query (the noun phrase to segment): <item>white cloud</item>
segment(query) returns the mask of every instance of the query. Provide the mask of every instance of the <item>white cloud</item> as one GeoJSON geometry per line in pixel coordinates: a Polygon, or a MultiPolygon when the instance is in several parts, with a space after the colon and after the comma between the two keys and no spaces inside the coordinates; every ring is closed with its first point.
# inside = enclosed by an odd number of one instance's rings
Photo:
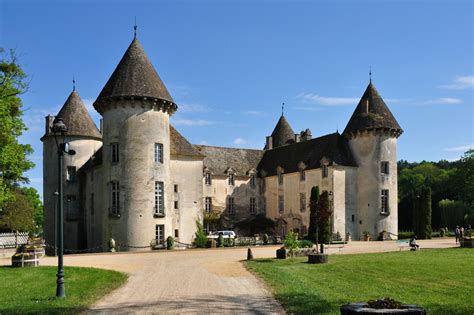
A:
{"type": "Polygon", "coordinates": [[[459,146],[455,147],[445,148],[444,151],[455,152],[464,152],[474,148],[474,144],[470,144],[470,145],[459,146]]]}
{"type": "Polygon", "coordinates": [[[192,120],[194,119],[173,119],[173,124],[177,126],[181,125],[182,126],[206,126],[215,124],[214,122],[206,120],[200,119],[192,120]]]}
{"type": "Polygon", "coordinates": [[[203,112],[208,112],[210,109],[206,106],[198,104],[185,104],[187,103],[178,105],[178,109],[180,113],[203,112]]]}
{"type": "Polygon", "coordinates": [[[234,139],[233,143],[236,145],[241,145],[247,143],[247,141],[245,139],[241,138],[237,138],[235,139],[234,139]]]}
{"type": "Polygon", "coordinates": [[[209,145],[209,143],[207,141],[203,140],[199,142],[199,145],[209,145]]]}
{"type": "Polygon", "coordinates": [[[323,109],[324,108],[314,107],[296,107],[294,108],[298,110],[309,111],[322,111],[323,109]]]}
{"type": "Polygon", "coordinates": [[[266,116],[266,113],[258,111],[245,111],[243,112],[245,115],[258,116],[266,116]]]}
{"type": "Polygon", "coordinates": [[[329,106],[348,105],[357,105],[359,101],[359,98],[353,97],[335,97],[321,96],[317,94],[309,93],[302,93],[297,96],[297,97],[302,99],[305,101],[317,104],[329,106]]]}
{"type": "Polygon", "coordinates": [[[448,97],[444,97],[442,98],[441,98],[425,101],[424,104],[431,105],[449,105],[460,104],[464,102],[461,99],[448,97]]]}
{"type": "Polygon", "coordinates": [[[439,88],[445,89],[456,90],[460,90],[474,88],[474,76],[459,76],[454,79],[453,83],[444,85],[440,85],[439,88]]]}

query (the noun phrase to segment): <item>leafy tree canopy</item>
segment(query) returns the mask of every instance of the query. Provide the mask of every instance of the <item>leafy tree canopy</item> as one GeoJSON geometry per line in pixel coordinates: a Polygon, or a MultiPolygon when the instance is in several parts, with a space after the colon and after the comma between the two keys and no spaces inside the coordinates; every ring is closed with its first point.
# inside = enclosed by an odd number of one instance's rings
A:
{"type": "Polygon", "coordinates": [[[26,128],[22,120],[22,103],[19,95],[25,92],[27,88],[27,84],[25,81],[25,75],[18,63],[15,55],[13,51],[6,55],[4,48],[0,48],[0,212],[7,202],[16,198],[14,187],[19,183],[27,183],[28,179],[24,176],[24,172],[32,168],[35,165],[27,159],[27,155],[32,153],[32,149],[30,145],[26,145],[18,143],[18,139],[26,128]]]}

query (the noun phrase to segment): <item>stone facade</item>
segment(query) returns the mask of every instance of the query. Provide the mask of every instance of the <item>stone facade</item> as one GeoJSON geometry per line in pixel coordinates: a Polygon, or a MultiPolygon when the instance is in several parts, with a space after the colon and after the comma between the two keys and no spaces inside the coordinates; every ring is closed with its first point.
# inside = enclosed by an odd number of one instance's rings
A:
{"type": "MultiPolygon", "coordinates": [[[[280,117],[263,150],[255,150],[192,145],[170,124],[170,117],[178,108],[148,59],[140,43],[135,38],[94,104],[95,109],[102,115],[101,131],[97,129],[77,93],[73,91],[58,114],[70,128],[67,141],[77,155],[66,155],[64,160],[65,224],[65,249],[104,251],[108,250],[109,240],[114,239],[120,250],[163,247],[168,236],[173,236],[178,243],[189,244],[193,241],[197,221],[204,223],[206,230],[233,229],[242,235],[250,235],[265,232],[283,236],[290,230],[305,235],[309,226],[309,202],[312,187],[318,186],[321,191],[329,191],[332,214],[331,227],[334,236],[340,235],[343,239],[348,232],[353,239],[362,239],[364,232],[375,238],[384,230],[397,237],[397,138],[403,132],[373,85],[369,84],[343,134],[336,133],[313,138],[309,128],[296,135],[284,115],[280,117]]],[[[50,128],[53,122],[53,116],[47,116],[46,131],[43,137],[44,204],[45,210],[45,237],[48,244],[55,244],[55,217],[57,210],[58,165],[56,142],[50,128]]]]}

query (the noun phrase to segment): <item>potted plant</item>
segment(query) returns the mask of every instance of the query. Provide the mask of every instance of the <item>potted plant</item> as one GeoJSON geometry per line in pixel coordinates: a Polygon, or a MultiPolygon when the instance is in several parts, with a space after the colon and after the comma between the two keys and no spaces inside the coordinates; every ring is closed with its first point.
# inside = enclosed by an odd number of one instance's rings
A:
{"type": "Polygon", "coordinates": [[[370,232],[366,231],[364,231],[363,234],[363,241],[370,241],[370,232]]]}

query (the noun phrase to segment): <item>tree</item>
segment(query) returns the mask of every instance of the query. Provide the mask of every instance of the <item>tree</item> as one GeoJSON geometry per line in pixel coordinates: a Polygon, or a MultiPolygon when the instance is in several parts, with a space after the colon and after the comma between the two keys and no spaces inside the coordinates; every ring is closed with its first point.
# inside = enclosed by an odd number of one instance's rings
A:
{"type": "Polygon", "coordinates": [[[0,229],[11,232],[15,231],[30,232],[34,230],[36,225],[34,218],[35,216],[35,210],[33,205],[26,193],[23,189],[17,188],[13,190],[13,197],[9,198],[7,202],[4,205],[3,211],[0,220],[0,229]]]}
{"type": "Polygon", "coordinates": [[[284,245],[287,250],[288,248],[288,255],[293,259],[294,256],[296,252],[299,248],[298,238],[298,234],[292,231],[290,231],[286,236],[284,241],[284,245]]]}
{"type": "Polygon", "coordinates": [[[419,237],[423,239],[431,239],[432,230],[431,221],[432,217],[432,213],[431,188],[426,187],[422,189],[420,200],[420,226],[419,237]]]}
{"type": "Polygon", "coordinates": [[[329,244],[331,239],[330,222],[330,218],[332,214],[329,205],[329,195],[327,191],[323,191],[323,192],[320,196],[317,208],[317,214],[318,236],[319,242],[323,244],[329,244]]]}
{"type": "Polygon", "coordinates": [[[195,233],[195,237],[193,243],[194,246],[198,248],[205,248],[207,245],[207,240],[208,240],[202,224],[199,220],[196,220],[196,225],[197,229],[195,233]]]}
{"type": "Polygon", "coordinates": [[[454,175],[454,179],[456,190],[458,193],[458,198],[474,208],[474,149],[466,151],[460,161],[460,164],[454,175]]]}
{"type": "Polygon", "coordinates": [[[317,210],[319,198],[319,188],[318,186],[314,186],[311,190],[310,202],[309,207],[310,205],[310,219],[308,231],[308,239],[314,242],[316,242],[317,229],[317,210]]]}
{"type": "Polygon", "coordinates": [[[18,139],[26,128],[22,120],[22,103],[19,95],[25,92],[28,84],[24,81],[26,76],[18,64],[14,52],[10,50],[10,55],[6,58],[4,49],[0,47],[0,213],[8,201],[9,203],[10,211],[12,206],[11,201],[16,199],[20,200],[14,190],[19,183],[27,183],[28,180],[23,173],[35,165],[27,159],[27,155],[32,153],[32,149],[30,145],[26,145],[18,143],[18,139]]]}

